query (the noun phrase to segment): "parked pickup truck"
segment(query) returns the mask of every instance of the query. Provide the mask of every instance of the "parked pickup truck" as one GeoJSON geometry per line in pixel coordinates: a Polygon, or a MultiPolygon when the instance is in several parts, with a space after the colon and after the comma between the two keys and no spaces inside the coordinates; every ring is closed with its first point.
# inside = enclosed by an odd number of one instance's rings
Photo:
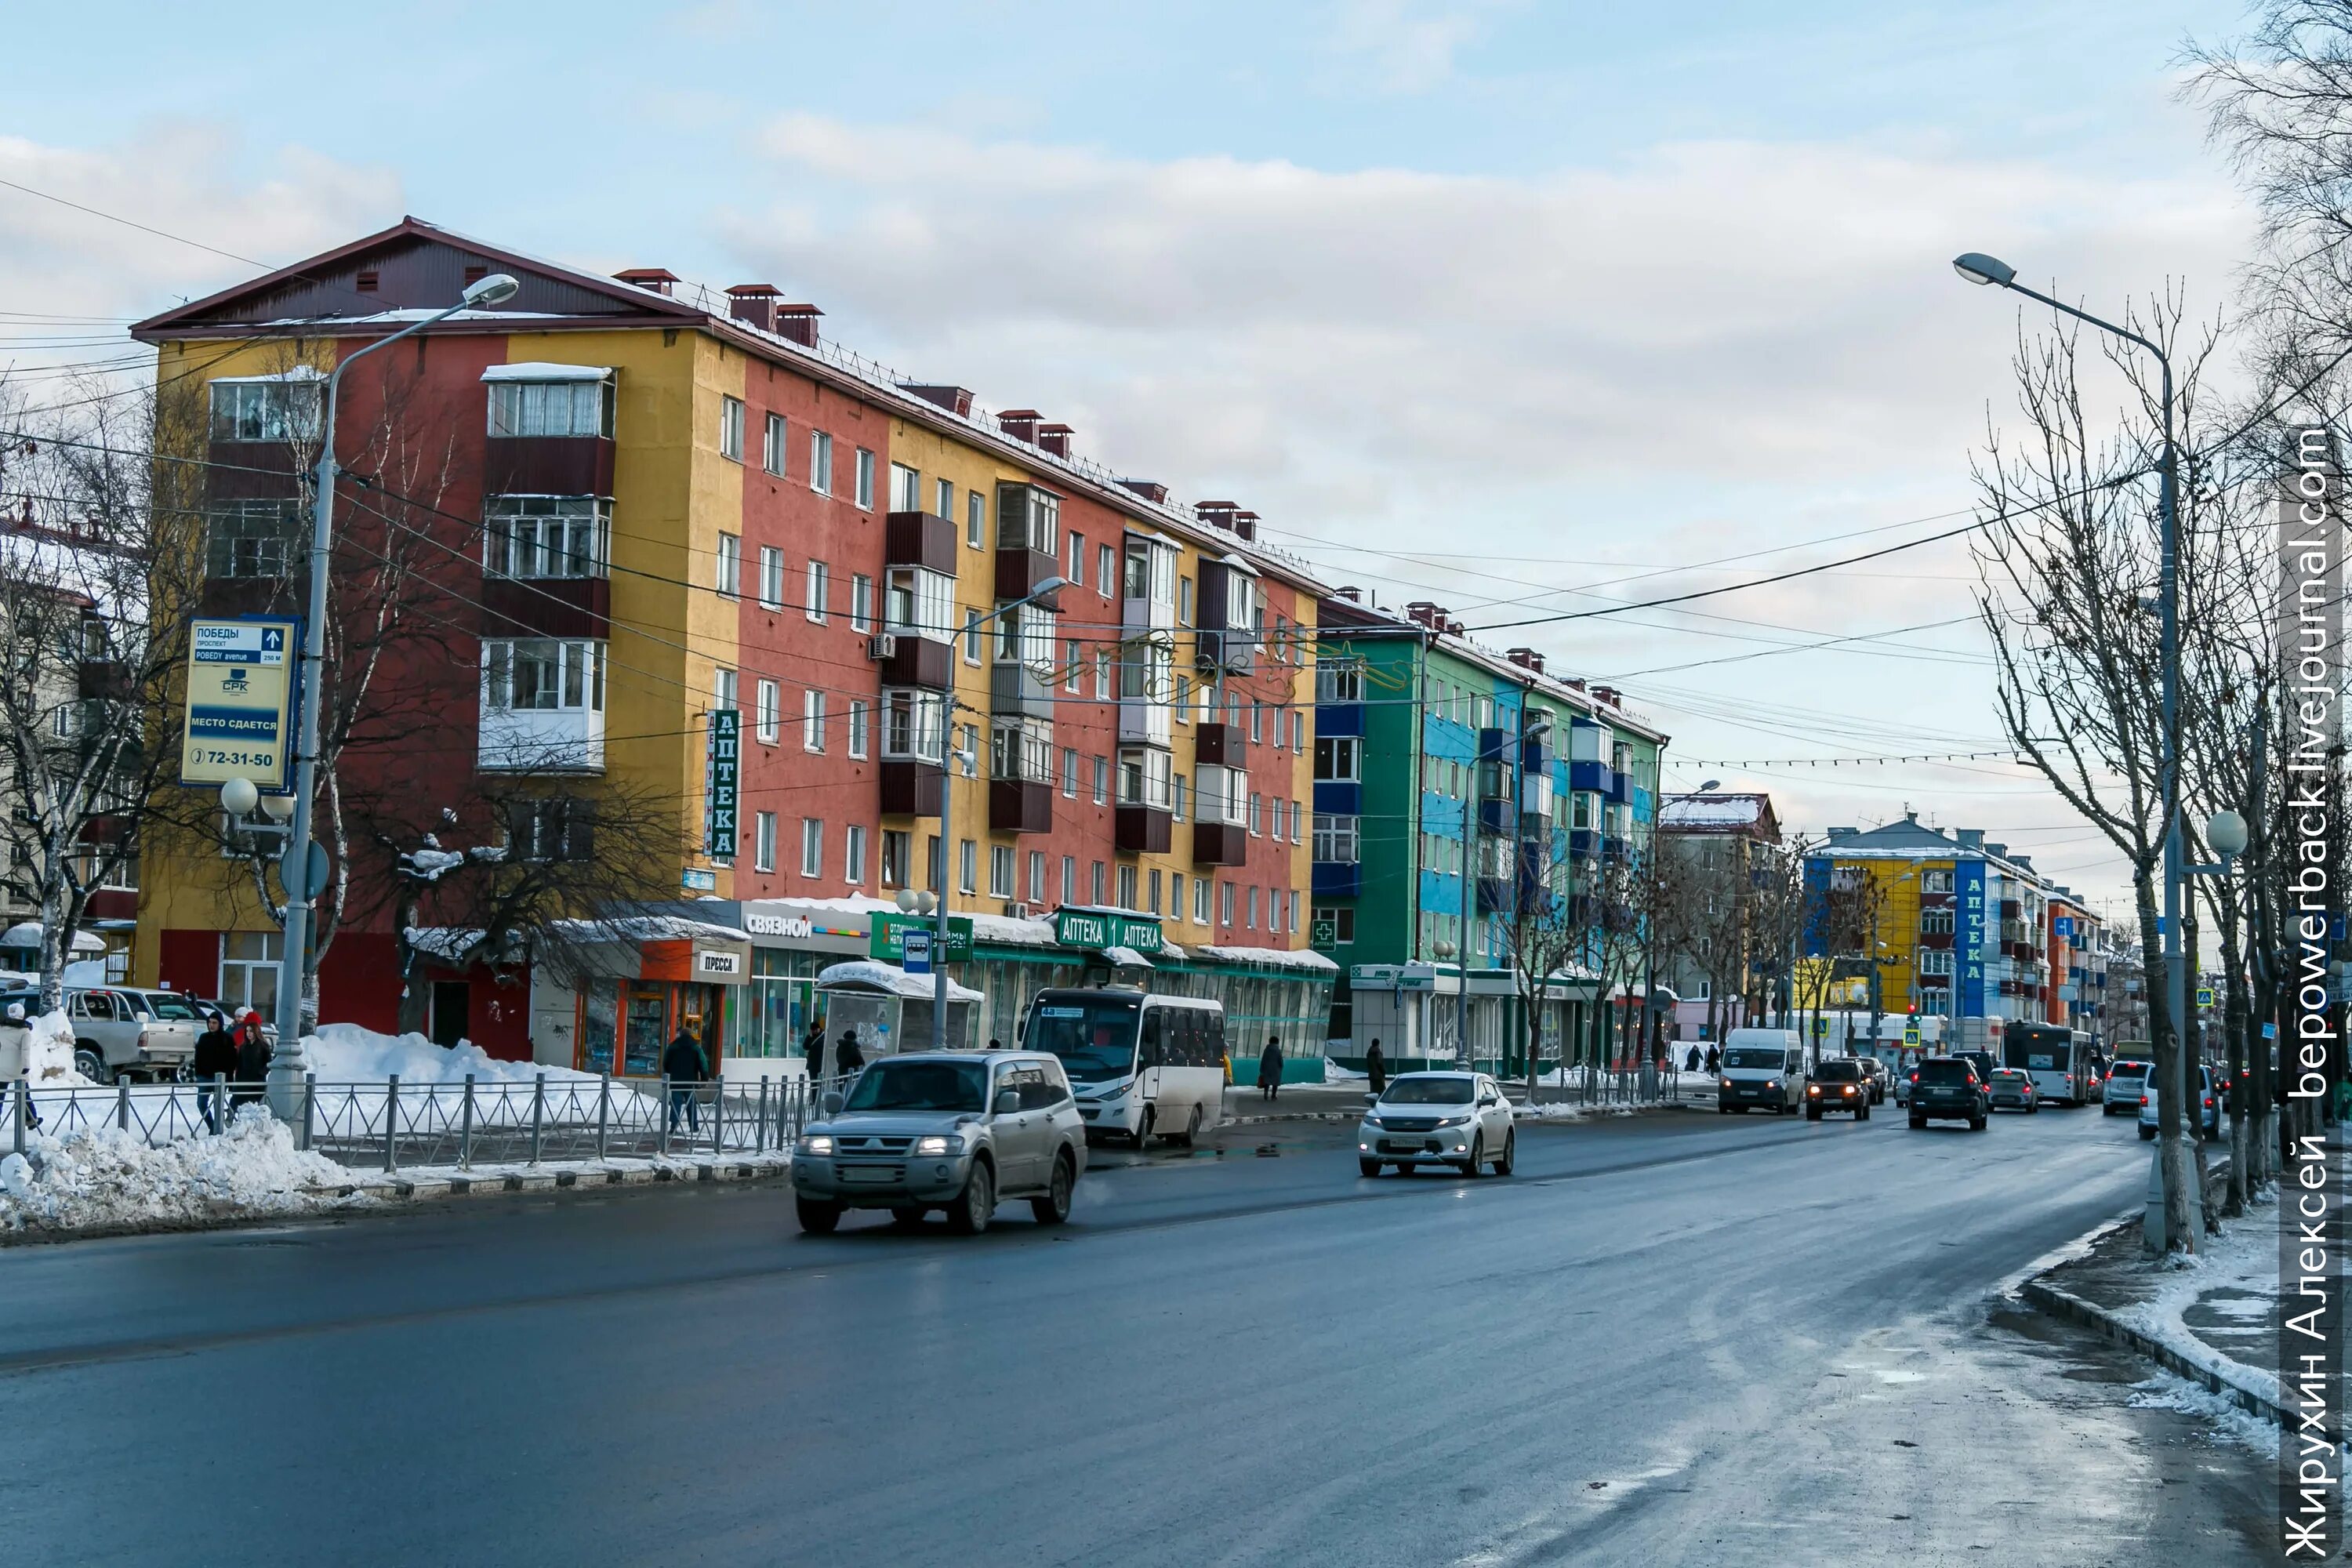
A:
{"type": "Polygon", "coordinates": [[[117,1076],[173,1079],[187,1069],[205,1023],[188,999],[175,992],[117,987],[68,989],[63,1007],[76,1037],[75,1067],[79,1073],[100,1084],[112,1082],[117,1076]]]}

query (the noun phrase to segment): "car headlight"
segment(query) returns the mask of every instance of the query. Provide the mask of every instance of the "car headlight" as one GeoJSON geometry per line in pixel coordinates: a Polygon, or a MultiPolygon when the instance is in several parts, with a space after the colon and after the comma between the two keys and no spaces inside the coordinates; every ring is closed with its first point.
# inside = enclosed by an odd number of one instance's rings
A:
{"type": "Polygon", "coordinates": [[[1367,1114],[1362,1119],[1362,1125],[1376,1129],[1385,1129],[1385,1123],[1376,1115],[1367,1114]]]}
{"type": "Polygon", "coordinates": [[[1780,1080],[1769,1080],[1765,1086],[1767,1089],[1778,1090],[1782,1087],[1780,1080]]]}
{"type": "Polygon", "coordinates": [[[937,1156],[961,1152],[961,1139],[941,1135],[927,1135],[918,1139],[914,1146],[914,1153],[919,1156],[937,1156]]]}
{"type": "Polygon", "coordinates": [[[1720,1089],[1727,1091],[1731,1090],[1734,1087],[1733,1080],[1727,1079],[1721,1079],[1720,1089]]]}
{"type": "Polygon", "coordinates": [[[834,1140],[830,1135],[805,1135],[799,1140],[798,1152],[807,1155],[831,1155],[834,1152],[834,1140]]]}
{"type": "Polygon", "coordinates": [[[1472,1119],[1468,1113],[1442,1119],[1436,1123],[1440,1127],[1455,1127],[1466,1125],[1472,1119]]]}

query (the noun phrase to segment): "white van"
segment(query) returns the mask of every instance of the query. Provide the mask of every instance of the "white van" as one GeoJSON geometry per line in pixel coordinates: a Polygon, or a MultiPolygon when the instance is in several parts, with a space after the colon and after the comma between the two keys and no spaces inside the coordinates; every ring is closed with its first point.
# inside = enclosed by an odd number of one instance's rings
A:
{"type": "Polygon", "coordinates": [[[1724,1114],[1760,1107],[1773,1110],[1776,1114],[1790,1114],[1803,1104],[1807,1082],[1804,1049],[1798,1033],[1790,1029],[1744,1027],[1728,1031],[1721,1056],[1718,1085],[1718,1112],[1724,1114]]]}

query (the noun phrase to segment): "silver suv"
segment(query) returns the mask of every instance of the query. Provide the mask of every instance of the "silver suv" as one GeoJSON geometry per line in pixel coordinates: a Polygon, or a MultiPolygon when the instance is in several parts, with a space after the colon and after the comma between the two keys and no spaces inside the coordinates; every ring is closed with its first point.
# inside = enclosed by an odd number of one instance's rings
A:
{"type": "Polygon", "coordinates": [[[792,1172],[799,1223],[805,1232],[831,1233],[848,1208],[887,1208],[895,1224],[912,1226],[934,1209],[945,1209],[951,1227],[967,1235],[985,1230],[1000,1200],[1026,1197],[1039,1224],[1056,1225],[1067,1219],[1087,1152],[1084,1124],[1057,1058],[1034,1052],[950,1052],[887,1056],[867,1065],[845,1096],[827,1095],[824,1119],[807,1127],[795,1146],[792,1172]]]}
{"type": "Polygon", "coordinates": [[[2146,1060],[2122,1058],[2113,1063],[2102,1085],[2103,1115],[2132,1114],[2137,1111],[2152,1064],[2146,1060]]]}

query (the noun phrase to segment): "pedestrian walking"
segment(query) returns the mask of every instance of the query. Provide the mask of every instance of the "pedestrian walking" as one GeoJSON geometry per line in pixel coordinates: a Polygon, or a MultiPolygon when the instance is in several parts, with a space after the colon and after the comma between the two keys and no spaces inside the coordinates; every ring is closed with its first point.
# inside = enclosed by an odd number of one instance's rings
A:
{"type": "Polygon", "coordinates": [[[676,1131],[682,1110],[690,1131],[698,1131],[698,1087],[708,1075],[708,1062],[694,1028],[699,1021],[690,1017],[683,1021],[678,1031],[663,1054],[660,1068],[670,1088],[667,1122],[671,1132],[676,1131]]]}
{"type": "Polygon", "coordinates": [[[266,1086],[271,1053],[259,1012],[248,1009],[240,1022],[236,1037],[236,1083],[230,1097],[233,1118],[236,1107],[261,1100],[266,1086]]]}
{"type": "Polygon", "coordinates": [[[855,1030],[845,1029],[838,1037],[835,1055],[840,1075],[846,1079],[860,1072],[865,1064],[862,1051],[855,1030]]]}
{"type": "Polygon", "coordinates": [[[214,1015],[206,1030],[196,1040],[190,1068],[197,1082],[197,1108],[208,1131],[217,1133],[220,1130],[220,1116],[226,1107],[215,1104],[216,1080],[240,1077],[237,1042],[223,1015],[214,1015]]]}
{"type": "Polygon", "coordinates": [[[1269,1100],[1277,1099],[1283,1072],[1284,1057],[1277,1037],[1270,1036],[1261,1055],[1259,1066],[1259,1081],[1263,1098],[1269,1100]]]}
{"type": "Polygon", "coordinates": [[[1701,1061],[1700,1047],[1695,1041],[1688,1051],[1685,1067],[1685,1071],[1696,1072],[1699,1068],[1701,1061]]]}
{"type": "Polygon", "coordinates": [[[1384,1092],[1387,1080],[1387,1069],[1380,1040],[1376,1036],[1367,1050],[1366,1066],[1371,1094],[1376,1098],[1384,1092]]]}
{"type": "Polygon", "coordinates": [[[804,1040],[804,1053],[812,1093],[816,1092],[821,1087],[825,1073],[825,1052],[826,1043],[822,1022],[813,1023],[804,1040]]]}
{"type": "Polygon", "coordinates": [[[1718,1071],[1720,1056],[1717,1046],[1710,1045],[1707,1049],[1706,1059],[1706,1068],[1711,1075],[1718,1071]]]}

